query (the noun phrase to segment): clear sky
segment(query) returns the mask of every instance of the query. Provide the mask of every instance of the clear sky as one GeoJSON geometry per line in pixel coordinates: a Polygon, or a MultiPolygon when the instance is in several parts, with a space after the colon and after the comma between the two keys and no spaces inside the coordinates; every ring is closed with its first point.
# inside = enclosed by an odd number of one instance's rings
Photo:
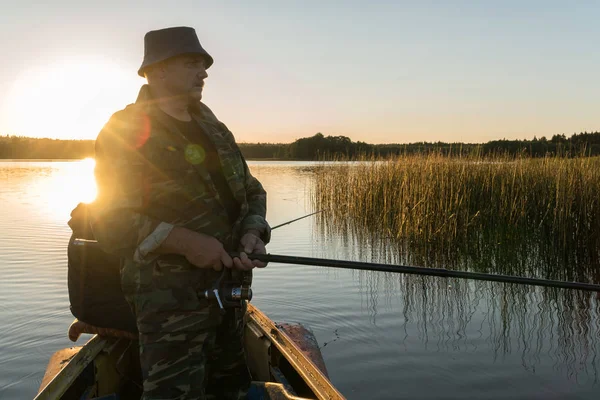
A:
{"type": "Polygon", "coordinates": [[[216,61],[208,73],[203,100],[232,131],[240,142],[288,142],[320,132],[373,143],[403,143],[419,141],[482,142],[494,139],[526,139],[600,129],[600,1],[450,1],[326,1],[226,1],[131,1],[125,0],[96,2],[59,0],[44,2],[2,0],[0,19],[0,48],[3,54],[0,70],[0,133],[43,137],[94,138],[111,114],[134,100],[144,80],[135,74],[143,58],[143,36],[149,30],[182,25],[195,27],[202,43],[216,61]]]}

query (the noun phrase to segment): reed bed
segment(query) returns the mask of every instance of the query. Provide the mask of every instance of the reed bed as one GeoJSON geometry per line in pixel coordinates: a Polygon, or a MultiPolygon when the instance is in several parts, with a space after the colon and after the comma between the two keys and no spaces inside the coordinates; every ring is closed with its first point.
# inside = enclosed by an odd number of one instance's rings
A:
{"type": "MultiPolygon", "coordinates": [[[[418,265],[570,281],[600,283],[600,158],[547,157],[543,159],[469,156],[457,158],[431,153],[427,155],[405,155],[384,159],[365,157],[357,161],[325,162],[316,169],[311,198],[315,209],[327,211],[317,215],[317,226],[324,237],[338,236],[342,241],[340,257],[392,264],[418,265]]],[[[374,320],[377,316],[378,302],[392,303],[384,294],[396,293],[402,298],[405,333],[416,327],[420,339],[438,348],[469,346],[469,328],[485,333],[485,340],[497,355],[520,352],[524,368],[535,368],[541,354],[552,353],[552,359],[571,377],[597,379],[597,368],[600,298],[589,292],[399,274],[378,274],[362,271],[357,273],[374,320]],[[487,316],[474,328],[470,327],[481,307],[487,316]]]]}
{"type": "Polygon", "coordinates": [[[430,248],[447,249],[467,246],[479,242],[484,235],[486,243],[507,240],[521,235],[534,236],[561,248],[591,246],[598,251],[600,227],[600,158],[581,157],[577,158],[551,157],[536,159],[521,157],[516,158],[471,156],[453,157],[436,154],[423,155],[402,155],[385,159],[363,157],[357,161],[326,163],[317,168],[314,190],[311,197],[315,208],[329,210],[323,217],[330,224],[351,224],[353,230],[366,230],[381,237],[396,239],[430,248]]]}

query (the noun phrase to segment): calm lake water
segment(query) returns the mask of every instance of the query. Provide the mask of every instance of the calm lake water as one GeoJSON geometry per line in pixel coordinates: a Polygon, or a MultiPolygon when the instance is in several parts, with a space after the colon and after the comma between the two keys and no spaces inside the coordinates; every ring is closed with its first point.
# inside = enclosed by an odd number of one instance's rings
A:
{"type": "MultiPolygon", "coordinates": [[[[254,303],[276,321],[300,322],[312,328],[322,349],[331,380],[348,399],[598,399],[600,394],[600,299],[594,294],[562,290],[545,290],[513,285],[316,267],[292,266],[273,263],[254,274],[254,303]]],[[[66,245],[71,234],[67,223],[71,209],[79,202],[94,199],[93,162],[85,160],[69,162],[0,162],[0,399],[29,399],[36,395],[50,355],[57,350],[74,344],[67,339],[67,330],[74,317],[70,314],[67,287],[66,245]]],[[[365,240],[364,236],[329,229],[321,225],[318,218],[311,217],[275,230],[268,249],[270,253],[377,262],[407,259],[406,254],[391,254],[386,242],[365,240]]],[[[313,163],[249,162],[252,171],[268,191],[268,219],[273,226],[311,212],[310,195],[313,163]]],[[[76,344],[81,345],[91,337],[84,334],[76,344]]]]}

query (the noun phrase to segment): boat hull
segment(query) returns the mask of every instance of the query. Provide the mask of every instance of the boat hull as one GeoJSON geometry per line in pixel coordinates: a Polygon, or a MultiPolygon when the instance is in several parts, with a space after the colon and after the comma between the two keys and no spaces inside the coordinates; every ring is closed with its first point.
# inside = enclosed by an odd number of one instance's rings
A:
{"type": "MultiPolygon", "coordinates": [[[[293,324],[276,324],[257,308],[248,303],[246,326],[244,337],[248,364],[253,380],[248,399],[340,399],[344,398],[331,383],[328,378],[324,362],[313,334],[301,325],[293,324]]],[[[96,334],[85,345],[60,350],[51,357],[39,391],[36,400],[105,399],[113,399],[141,398],[141,377],[137,341],[126,337],[109,337],[96,334]]]]}

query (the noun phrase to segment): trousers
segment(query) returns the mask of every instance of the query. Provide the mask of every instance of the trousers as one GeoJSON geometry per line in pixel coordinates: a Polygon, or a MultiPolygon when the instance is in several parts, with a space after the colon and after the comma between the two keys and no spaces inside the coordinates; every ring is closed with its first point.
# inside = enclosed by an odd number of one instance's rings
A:
{"type": "Polygon", "coordinates": [[[245,397],[250,385],[251,377],[247,366],[243,340],[245,305],[241,308],[228,308],[223,315],[215,302],[198,297],[198,292],[206,289],[215,274],[205,270],[182,266],[180,260],[171,263],[167,257],[141,266],[123,265],[121,275],[123,292],[135,315],[139,333],[140,359],[143,382],[143,400],[226,399],[238,400],[245,397]]]}

